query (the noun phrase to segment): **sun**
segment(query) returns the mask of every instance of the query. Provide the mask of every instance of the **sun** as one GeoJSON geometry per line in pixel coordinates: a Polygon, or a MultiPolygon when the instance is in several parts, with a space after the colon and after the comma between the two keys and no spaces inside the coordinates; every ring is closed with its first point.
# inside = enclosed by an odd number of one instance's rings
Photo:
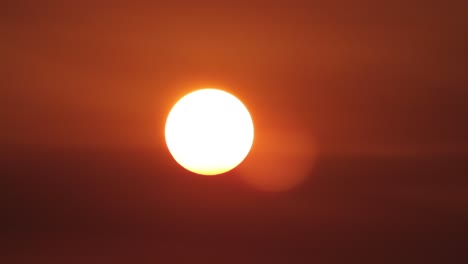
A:
{"type": "Polygon", "coordinates": [[[183,167],[192,172],[203,175],[217,175],[231,170],[240,164],[248,154],[252,146],[254,138],[254,126],[249,112],[242,102],[230,93],[217,89],[207,88],[192,92],[184,96],[174,105],[167,118],[165,129],[165,137],[168,148],[174,159],[183,167]]]}

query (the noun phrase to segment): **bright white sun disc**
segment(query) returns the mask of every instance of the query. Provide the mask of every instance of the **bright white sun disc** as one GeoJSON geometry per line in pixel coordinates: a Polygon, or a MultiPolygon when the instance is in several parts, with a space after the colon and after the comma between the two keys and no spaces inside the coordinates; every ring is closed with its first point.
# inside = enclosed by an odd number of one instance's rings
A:
{"type": "Polygon", "coordinates": [[[177,102],[170,112],[166,122],[165,133],[166,143],[171,154],[180,165],[190,171],[204,175],[214,175],[223,173],[233,169],[243,161],[252,147],[254,136],[254,129],[252,119],[247,109],[241,101],[233,95],[221,90],[208,88],[195,91],[184,96],[177,102]]]}

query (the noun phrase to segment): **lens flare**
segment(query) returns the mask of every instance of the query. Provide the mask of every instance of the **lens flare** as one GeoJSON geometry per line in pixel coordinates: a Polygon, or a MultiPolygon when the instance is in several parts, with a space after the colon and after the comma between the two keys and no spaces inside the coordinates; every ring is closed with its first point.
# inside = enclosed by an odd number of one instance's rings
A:
{"type": "Polygon", "coordinates": [[[248,184],[259,190],[274,192],[287,191],[297,186],[304,181],[305,181],[312,171],[317,157],[317,148],[314,140],[309,132],[301,128],[301,126],[294,122],[293,118],[286,120],[272,114],[264,126],[259,125],[256,130],[256,140],[248,157],[239,168],[241,178],[248,184]]]}

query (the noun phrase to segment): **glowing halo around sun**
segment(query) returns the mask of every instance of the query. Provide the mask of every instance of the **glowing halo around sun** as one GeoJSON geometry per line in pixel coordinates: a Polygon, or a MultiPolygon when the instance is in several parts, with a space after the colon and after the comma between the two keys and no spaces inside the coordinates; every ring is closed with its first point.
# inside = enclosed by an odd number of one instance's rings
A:
{"type": "Polygon", "coordinates": [[[231,170],[240,164],[245,158],[251,149],[254,138],[254,127],[249,111],[239,99],[227,92],[217,89],[208,88],[191,92],[180,99],[171,110],[166,121],[165,134],[166,143],[173,158],[184,168],[195,173],[205,175],[217,175],[231,170]]]}

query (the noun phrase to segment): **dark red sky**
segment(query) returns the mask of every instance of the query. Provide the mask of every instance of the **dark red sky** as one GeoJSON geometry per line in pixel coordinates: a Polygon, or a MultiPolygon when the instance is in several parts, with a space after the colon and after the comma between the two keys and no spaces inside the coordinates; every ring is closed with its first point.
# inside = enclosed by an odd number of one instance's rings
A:
{"type": "Polygon", "coordinates": [[[466,258],[468,212],[467,179],[468,125],[466,121],[468,112],[468,33],[467,4],[462,1],[245,1],[50,1],[1,1],[0,8],[0,168],[0,263],[401,263],[463,263],[466,258]],[[166,148],[163,135],[165,119],[172,105],[185,93],[201,87],[223,88],[239,97],[247,106],[253,116],[256,134],[253,151],[238,169],[218,177],[200,177],[185,171],[173,161],[166,148]],[[305,175],[305,181],[286,192],[264,192],[245,183],[257,176],[253,165],[258,165],[263,177],[305,175]]]}

